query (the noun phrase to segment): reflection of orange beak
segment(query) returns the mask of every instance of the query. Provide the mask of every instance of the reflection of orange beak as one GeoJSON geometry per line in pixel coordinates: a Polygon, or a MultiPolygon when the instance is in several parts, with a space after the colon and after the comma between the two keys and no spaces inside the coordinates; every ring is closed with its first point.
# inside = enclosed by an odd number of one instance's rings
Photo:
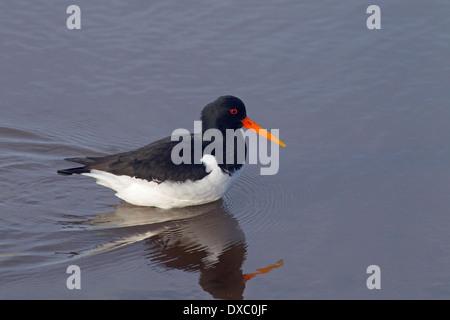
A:
{"type": "Polygon", "coordinates": [[[267,139],[268,139],[284,147],[286,146],[285,144],[276,137],[272,135],[266,130],[256,124],[251,120],[247,117],[241,121],[243,123],[243,127],[253,130],[267,139]]]}
{"type": "Polygon", "coordinates": [[[284,262],[282,258],[281,260],[279,260],[274,264],[268,267],[257,269],[257,272],[243,275],[243,283],[245,283],[252,278],[259,274],[263,274],[267,273],[273,269],[283,266],[284,262]]]}

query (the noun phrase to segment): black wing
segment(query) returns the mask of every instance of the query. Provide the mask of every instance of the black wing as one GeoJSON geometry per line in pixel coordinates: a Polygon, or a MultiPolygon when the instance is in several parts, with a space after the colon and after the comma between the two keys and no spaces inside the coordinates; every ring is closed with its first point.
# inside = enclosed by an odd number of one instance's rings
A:
{"type": "Polygon", "coordinates": [[[182,182],[188,180],[196,180],[204,178],[207,174],[204,165],[197,160],[195,164],[193,142],[191,146],[191,164],[175,164],[171,158],[172,150],[180,141],[171,141],[171,137],[167,137],[136,150],[102,157],[71,158],[65,159],[67,160],[85,165],[82,167],[72,168],[58,171],[59,174],[66,175],[86,173],[93,169],[109,172],[116,175],[126,175],[151,181],[162,182],[167,180],[182,182]]]}

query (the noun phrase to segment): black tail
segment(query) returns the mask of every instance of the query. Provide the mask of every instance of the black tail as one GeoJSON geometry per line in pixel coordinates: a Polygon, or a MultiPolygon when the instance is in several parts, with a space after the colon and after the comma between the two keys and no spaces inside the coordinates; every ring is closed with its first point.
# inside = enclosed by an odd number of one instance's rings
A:
{"type": "Polygon", "coordinates": [[[98,158],[92,157],[88,157],[84,158],[68,158],[64,159],[64,160],[81,164],[85,165],[85,167],[80,167],[58,170],[57,173],[63,175],[69,175],[76,174],[89,173],[91,169],[86,169],[86,166],[94,162],[98,158]]]}
{"type": "Polygon", "coordinates": [[[78,167],[76,168],[72,168],[68,169],[58,170],[57,173],[63,175],[69,175],[76,174],[89,173],[90,171],[90,169],[85,169],[85,167],[78,167]]]}

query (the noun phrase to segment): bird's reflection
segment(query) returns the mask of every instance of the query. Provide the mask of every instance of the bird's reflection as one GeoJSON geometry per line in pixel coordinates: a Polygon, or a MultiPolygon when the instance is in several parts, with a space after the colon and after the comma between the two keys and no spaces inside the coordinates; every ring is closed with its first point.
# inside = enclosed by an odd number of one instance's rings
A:
{"type": "Polygon", "coordinates": [[[148,245],[145,251],[145,257],[152,263],[167,269],[176,269],[200,273],[199,282],[200,286],[214,298],[223,299],[243,299],[243,294],[247,277],[243,274],[242,267],[246,254],[246,246],[245,237],[237,221],[229,211],[221,199],[215,202],[199,206],[166,210],[147,207],[138,207],[123,203],[115,207],[115,211],[107,213],[99,214],[89,222],[93,225],[107,227],[120,239],[96,248],[90,253],[96,253],[141,241],[148,245]]]}

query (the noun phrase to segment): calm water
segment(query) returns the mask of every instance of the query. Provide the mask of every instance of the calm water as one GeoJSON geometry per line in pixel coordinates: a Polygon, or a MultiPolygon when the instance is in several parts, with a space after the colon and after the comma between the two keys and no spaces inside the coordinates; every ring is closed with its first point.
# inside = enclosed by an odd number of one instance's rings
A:
{"type": "Polygon", "coordinates": [[[68,1],[49,2],[13,1],[0,3],[0,298],[193,299],[233,298],[258,299],[450,299],[450,36],[449,1],[376,1],[381,8],[381,30],[366,29],[366,9],[372,2],[361,1],[245,1],[200,1],[188,4],[165,2],[76,1],[81,9],[81,30],[66,29],[68,1]],[[260,176],[259,165],[247,165],[237,184],[219,201],[203,206],[173,210],[135,207],[121,202],[112,191],[97,185],[88,177],[61,177],[55,170],[71,166],[62,158],[128,151],[169,135],[176,128],[192,129],[202,107],[224,93],[236,95],[246,103],[249,117],[262,126],[280,129],[280,139],[288,145],[280,151],[280,171],[274,176],[260,176]],[[81,290],[68,290],[66,285],[68,265],[78,265],[81,270],[81,290]],[[368,290],[366,267],[377,264],[381,270],[381,290],[368,290]]]}

